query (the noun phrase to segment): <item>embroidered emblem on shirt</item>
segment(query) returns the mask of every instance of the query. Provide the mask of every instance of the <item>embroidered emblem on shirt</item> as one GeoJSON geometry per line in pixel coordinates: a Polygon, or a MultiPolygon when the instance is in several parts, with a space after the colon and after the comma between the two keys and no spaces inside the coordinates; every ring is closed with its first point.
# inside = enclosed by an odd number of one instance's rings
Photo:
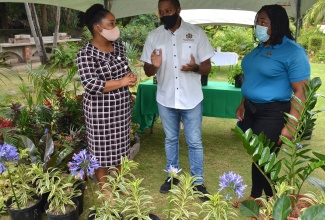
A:
{"type": "Polygon", "coordinates": [[[182,40],[187,41],[194,41],[193,36],[193,34],[189,33],[185,35],[186,38],[182,40]]]}
{"type": "Polygon", "coordinates": [[[266,57],[270,57],[272,54],[272,52],[270,51],[265,54],[266,57]]]}

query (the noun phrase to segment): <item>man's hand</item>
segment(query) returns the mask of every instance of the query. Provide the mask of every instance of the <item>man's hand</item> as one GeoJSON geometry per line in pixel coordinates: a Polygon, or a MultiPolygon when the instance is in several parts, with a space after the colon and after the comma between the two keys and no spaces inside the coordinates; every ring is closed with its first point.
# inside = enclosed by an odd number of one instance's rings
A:
{"type": "Polygon", "coordinates": [[[152,52],[151,57],[151,62],[154,67],[159,68],[162,62],[162,49],[156,49],[152,52]]]}
{"type": "Polygon", "coordinates": [[[192,72],[196,70],[197,72],[198,70],[198,66],[195,62],[195,59],[193,55],[191,53],[191,59],[189,63],[185,65],[182,65],[181,70],[187,72],[191,71],[192,72]]]}

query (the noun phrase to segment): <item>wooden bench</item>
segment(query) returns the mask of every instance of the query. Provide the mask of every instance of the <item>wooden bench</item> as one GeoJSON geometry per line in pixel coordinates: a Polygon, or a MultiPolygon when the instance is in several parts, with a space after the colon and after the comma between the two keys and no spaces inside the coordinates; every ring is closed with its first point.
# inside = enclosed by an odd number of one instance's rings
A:
{"type": "MultiPolygon", "coordinates": [[[[9,39],[10,43],[0,43],[0,52],[3,52],[9,55],[12,54],[16,56],[17,57],[19,62],[26,62],[31,61],[32,57],[37,51],[36,46],[34,40],[34,38],[31,38],[30,35],[15,35],[15,39],[9,39]]],[[[75,38],[70,38],[66,36],[59,35],[59,39],[58,39],[57,43],[76,42],[81,41],[81,39],[75,38]]],[[[46,36],[42,37],[45,48],[51,48],[53,47],[53,43],[54,37],[52,36],[46,36]]]]}

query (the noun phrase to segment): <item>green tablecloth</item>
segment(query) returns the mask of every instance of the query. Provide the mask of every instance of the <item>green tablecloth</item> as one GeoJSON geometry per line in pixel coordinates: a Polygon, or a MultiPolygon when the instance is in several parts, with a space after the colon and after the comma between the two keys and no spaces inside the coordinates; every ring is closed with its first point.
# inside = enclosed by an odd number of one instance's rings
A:
{"type": "MultiPolygon", "coordinates": [[[[205,116],[225,118],[236,118],[235,113],[236,109],[241,101],[242,96],[240,88],[236,88],[232,85],[227,82],[223,82],[209,81],[207,86],[202,87],[204,97],[203,104],[203,115],[205,116]]],[[[137,92],[133,115],[133,122],[140,124],[141,131],[151,126],[154,118],[154,116],[158,114],[158,109],[156,99],[157,85],[153,84],[151,79],[147,81],[139,84],[137,92]]]]}

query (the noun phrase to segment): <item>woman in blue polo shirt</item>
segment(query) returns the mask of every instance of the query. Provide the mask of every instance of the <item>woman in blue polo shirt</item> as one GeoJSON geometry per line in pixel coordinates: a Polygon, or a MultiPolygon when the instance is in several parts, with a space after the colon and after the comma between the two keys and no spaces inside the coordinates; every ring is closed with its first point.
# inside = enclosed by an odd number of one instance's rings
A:
{"type": "MultiPolygon", "coordinates": [[[[289,20],[285,9],[279,5],[266,5],[259,10],[256,17],[255,26],[255,36],[259,40],[260,44],[242,59],[242,67],[245,79],[242,88],[243,99],[236,111],[236,116],[241,122],[241,127],[244,131],[251,128],[255,135],[263,131],[268,138],[275,143],[273,151],[277,152],[282,143],[278,136],[283,135],[290,139],[292,138],[285,125],[285,111],[299,118],[299,113],[292,107],[291,109],[292,93],[304,102],[303,87],[310,77],[310,65],[305,50],[301,46],[294,42],[289,26],[289,20]]],[[[273,196],[271,187],[263,175],[253,163],[252,165],[252,188],[250,196],[244,200],[252,200],[262,196],[263,190],[267,197],[273,196]]],[[[242,200],[234,203],[235,208],[239,205],[242,200]]]]}

